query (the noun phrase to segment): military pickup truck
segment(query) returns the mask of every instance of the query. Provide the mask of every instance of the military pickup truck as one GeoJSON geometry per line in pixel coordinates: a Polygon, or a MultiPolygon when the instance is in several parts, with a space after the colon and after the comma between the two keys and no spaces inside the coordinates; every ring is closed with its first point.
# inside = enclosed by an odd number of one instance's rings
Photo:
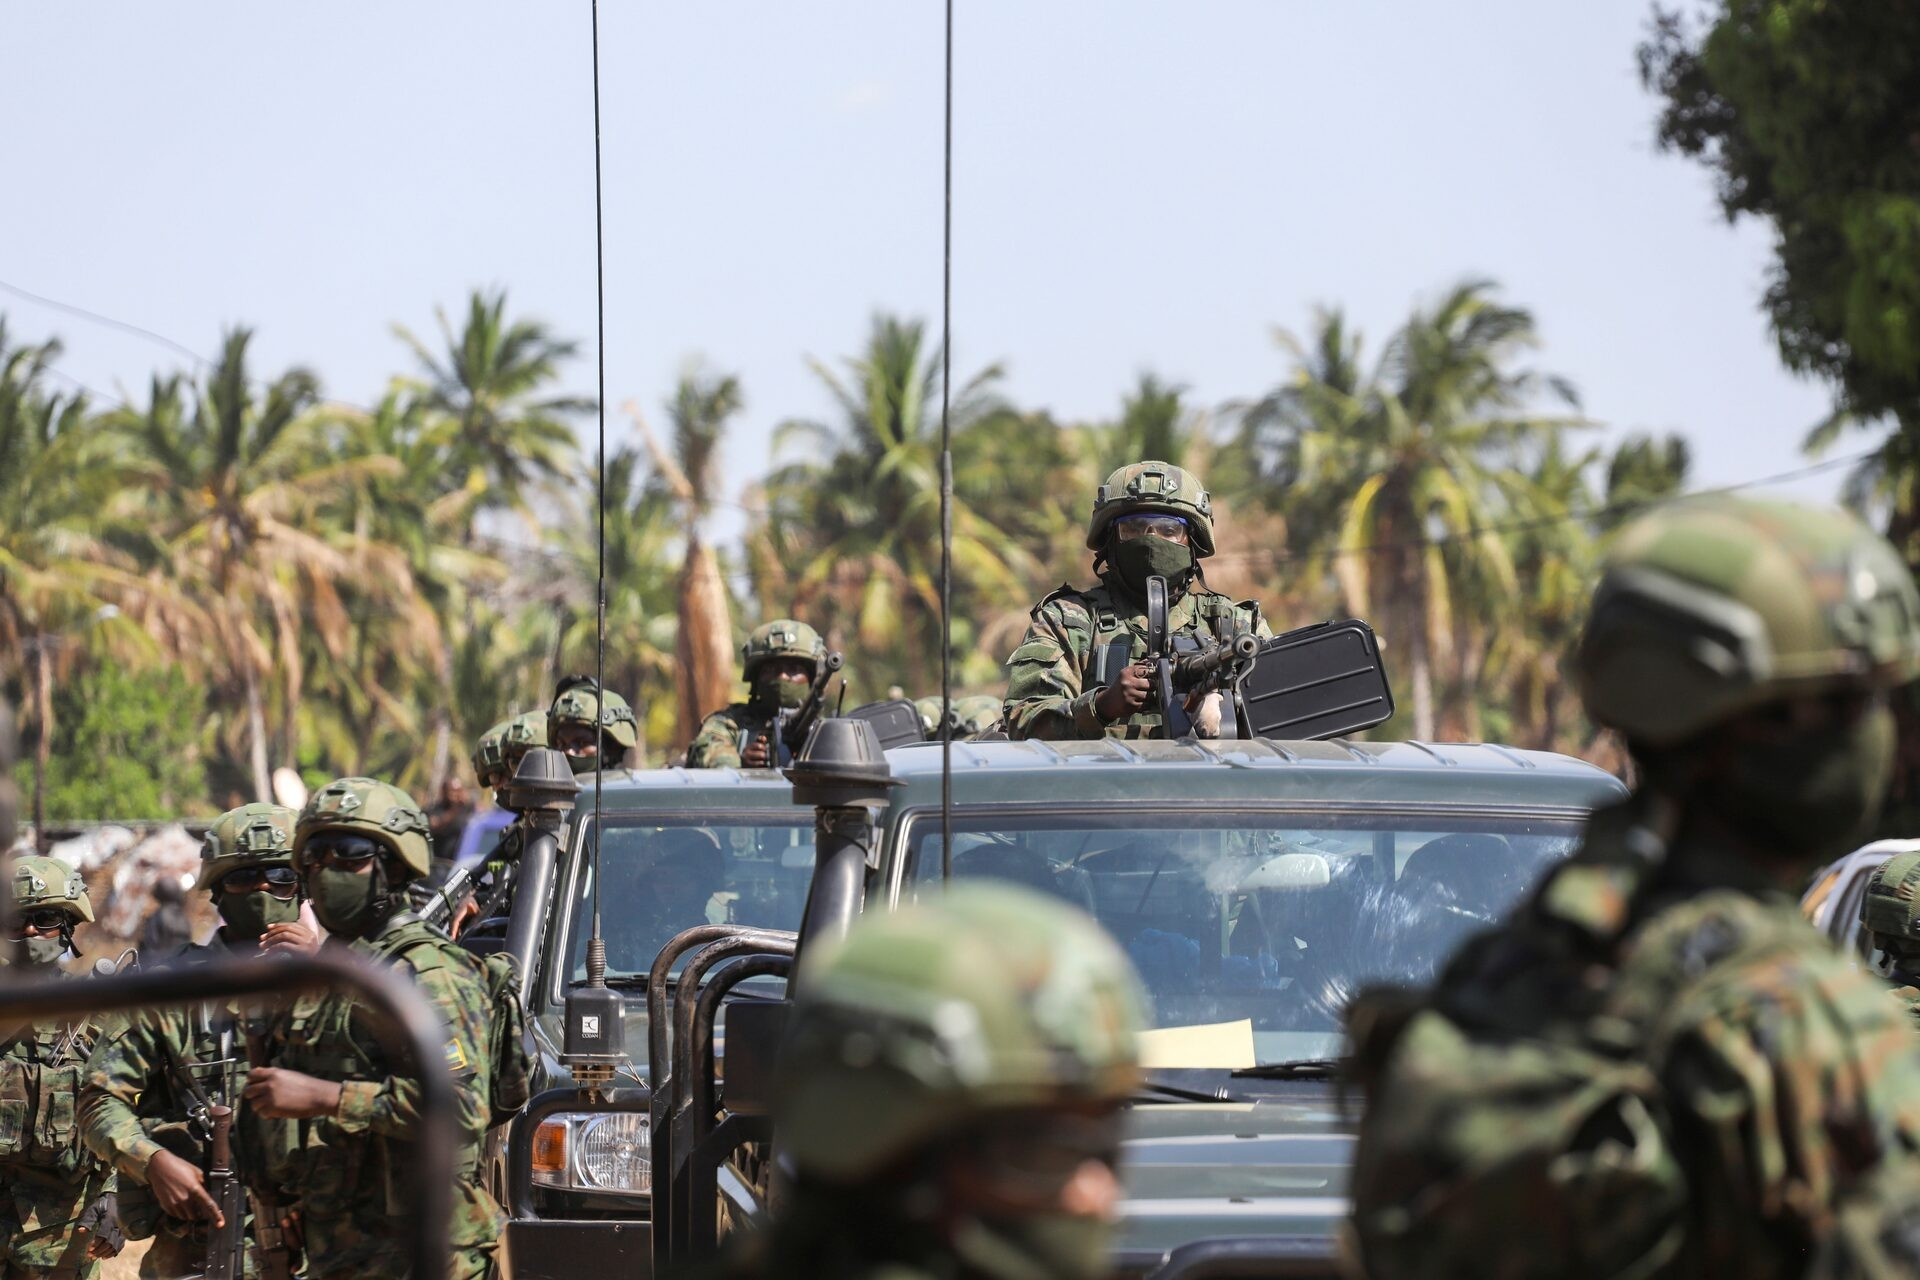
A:
{"type": "Polygon", "coordinates": [[[857,910],[888,909],[957,876],[1006,878],[1077,903],[1113,932],[1147,981],[1156,1027],[1146,1038],[1147,1082],[1132,1111],[1118,1268],[1124,1275],[1184,1274],[1199,1241],[1290,1257],[1289,1275],[1331,1261],[1355,1122],[1335,1087],[1344,1002],[1367,982],[1424,982],[1460,939],[1494,920],[1576,842],[1588,811],[1625,793],[1609,774],[1564,757],[1476,744],[1105,741],[954,744],[951,854],[942,851],[938,744],[889,751],[861,803],[821,809],[821,827],[779,773],[669,770],[626,774],[606,785],[603,903],[610,983],[627,993],[629,1071],[587,1105],[561,1062],[559,1019],[568,988],[584,979],[591,818],[581,818],[555,877],[530,999],[547,1091],[515,1125],[507,1167],[512,1272],[523,1280],[696,1257],[760,1211],[770,1174],[759,1101],[786,955],[857,910]],[[670,979],[695,956],[696,980],[753,957],[722,999],[689,1010],[692,991],[648,991],[648,972],[676,929],[705,924],[661,959],[670,979]],[[645,995],[690,1038],[674,1042],[671,1090],[647,1050],[667,1041],[644,1007],[645,995]],[[728,1071],[728,1024],[739,1042],[728,1071]]]}

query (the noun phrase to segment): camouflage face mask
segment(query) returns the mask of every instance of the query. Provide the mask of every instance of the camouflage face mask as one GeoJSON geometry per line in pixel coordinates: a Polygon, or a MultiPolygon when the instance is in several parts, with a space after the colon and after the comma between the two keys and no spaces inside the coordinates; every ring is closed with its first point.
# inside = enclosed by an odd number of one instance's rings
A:
{"type": "Polygon", "coordinates": [[[1853,720],[1769,742],[1741,745],[1734,758],[1701,787],[1702,797],[1731,825],[1761,845],[1809,862],[1823,861],[1860,844],[1877,817],[1888,788],[1895,743],[1892,713],[1883,705],[1875,705],[1853,720]]]}

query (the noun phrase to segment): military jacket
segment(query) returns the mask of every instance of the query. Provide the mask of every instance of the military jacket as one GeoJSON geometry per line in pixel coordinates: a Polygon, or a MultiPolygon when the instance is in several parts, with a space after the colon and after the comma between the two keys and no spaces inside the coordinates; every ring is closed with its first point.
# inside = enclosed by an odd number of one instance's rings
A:
{"type": "MultiPolygon", "coordinates": [[[[135,1011],[95,1045],[87,1060],[79,1101],[80,1126],[88,1148],[122,1175],[118,1199],[121,1220],[130,1238],[144,1238],[163,1226],[185,1231],[185,1224],[166,1219],[146,1188],[146,1168],[155,1153],[163,1149],[205,1170],[208,1155],[202,1129],[189,1118],[200,1102],[191,1086],[240,1110],[238,1165],[251,1181],[264,1172],[265,1156],[248,1138],[255,1126],[237,1100],[247,1069],[247,1025],[231,1008],[210,1002],[197,1005],[156,1007],[135,1011]]],[[[172,963],[196,965],[226,954],[224,942],[190,947],[172,963]]],[[[254,1029],[265,1031],[265,1017],[261,1014],[254,1029]]]]}
{"type": "MultiPolygon", "coordinates": [[[[1027,634],[1008,660],[1009,682],[1002,722],[1009,738],[1059,739],[1149,736],[1162,722],[1159,710],[1145,710],[1109,725],[1101,720],[1093,705],[1104,686],[1097,667],[1113,641],[1128,641],[1130,661],[1146,657],[1148,622],[1144,602],[1137,601],[1108,574],[1098,585],[1083,591],[1064,586],[1036,605],[1027,634]]],[[[1168,608],[1168,629],[1173,636],[1200,634],[1218,641],[1244,629],[1264,639],[1271,635],[1255,601],[1234,602],[1219,593],[1198,589],[1189,591],[1168,608]]]]}
{"type": "Polygon", "coordinates": [[[741,768],[742,763],[740,746],[743,734],[772,734],[776,718],[758,713],[746,703],[735,703],[706,717],[688,749],[687,768],[741,768]]]}
{"type": "Polygon", "coordinates": [[[1556,870],[1509,924],[1469,942],[1427,996],[1364,995],[1350,1012],[1354,1062],[1368,1102],[1354,1162],[1352,1238],[1370,1280],[1412,1276],[1801,1276],[1861,1187],[1920,1152],[1920,1039],[1879,978],[1857,969],[1799,916],[1795,899],[1762,880],[1739,855],[1682,835],[1666,851],[1653,846],[1637,800],[1597,815],[1583,851],[1556,870]]]}
{"type": "Polygon", "coordinates": [[[113,1189],[113,1171],[91,1153],[82,1140],[77,1117],[78,1097],[87,1055],[106,1024],[88,1021],[77,1024],[40,1023],[0,1042],[0,1257],[17,1267],[61,1266],[73,1242],[73,1224],[96,1198],[113,1189]]]}
{"type": "MultiPolygon", "coordinates": [[[[366,1008],[344,992],[300,997],[276,1022],[270,1050],[271,1065],[344,1083],[336,1115],[312,1119],[263,1122],[286,1130],[286,1139],[273,1145],[293,1154],[275,1173],[283,1187],[301,1202],[310,1275],[401,1276],[406,1269],[404,1232],[415,1207],[413,1152],[421,1116],[418,1080],[379,1043],[366,1008]]],[[[446,1064],[454,1077],[459,1141],[450,1243],[458,1255],[492,1249],[505,1219],[483,1184],[477,1167],[490,1117],[489,996],[476,961],[435,929],[404,913],[374,939],[343,943],[372,960],[404,966],[447,1025],[446,1064]]],[[[456,1258],[456,1274],[472,1270],[456,1258]]]]}

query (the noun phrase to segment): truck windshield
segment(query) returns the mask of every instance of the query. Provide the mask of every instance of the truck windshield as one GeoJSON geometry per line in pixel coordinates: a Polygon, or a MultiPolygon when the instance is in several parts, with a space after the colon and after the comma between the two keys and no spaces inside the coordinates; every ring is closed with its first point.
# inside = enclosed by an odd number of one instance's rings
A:
{"type": "MultiPolygon", "coordinates": [[[[609,814],[602,872],[605,878],[601,904],[609,977],[645,975],[664,944],[682,930],[704,923],[728,923],[787,930],[798,928],[808,891],[814,855],[811,813],[793,822],[736,822],[727,820],[671,822],[627,820],[609,814]]],[[[572,879],[567,971],[575,981],[584,980],[591,915],[594,830],[589,822],[577,873],[572,879]]]]}
{"type": "MultiPolygon", "coordinates": [[[[1377,982],[1424,984],[1464,938],[1498,920],[1548,867],[1574,850],[1581,823],[1562,814],[1543,818],[1255,813],[1203,814],[1188,809],[1163,813],[954,815],[953,876],[1008,880],[1066,899],[1091,913],[1125,948],[1148,987],[1155,1024],[1170,1034],[1152,1037],[1165,1066],[1240,1066],[1336,1056],[1341,1050],[1341,1014],[1358,989],[1377,982]]],[[[902,896],[938,891],[942,863],[938,820],[921,818],[909,828],[909,879],[902,896]]]]}

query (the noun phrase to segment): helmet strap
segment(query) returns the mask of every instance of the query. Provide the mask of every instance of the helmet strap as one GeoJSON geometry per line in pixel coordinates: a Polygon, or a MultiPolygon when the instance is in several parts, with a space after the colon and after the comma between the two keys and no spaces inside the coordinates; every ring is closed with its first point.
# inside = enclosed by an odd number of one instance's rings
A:
{"type": "Polygon", "coordinates": [[[75,923],[69,918],[61,927],[60,935],[67,948],[75,958],[80,957],[83,953],[75,941],[75,923]]]}

